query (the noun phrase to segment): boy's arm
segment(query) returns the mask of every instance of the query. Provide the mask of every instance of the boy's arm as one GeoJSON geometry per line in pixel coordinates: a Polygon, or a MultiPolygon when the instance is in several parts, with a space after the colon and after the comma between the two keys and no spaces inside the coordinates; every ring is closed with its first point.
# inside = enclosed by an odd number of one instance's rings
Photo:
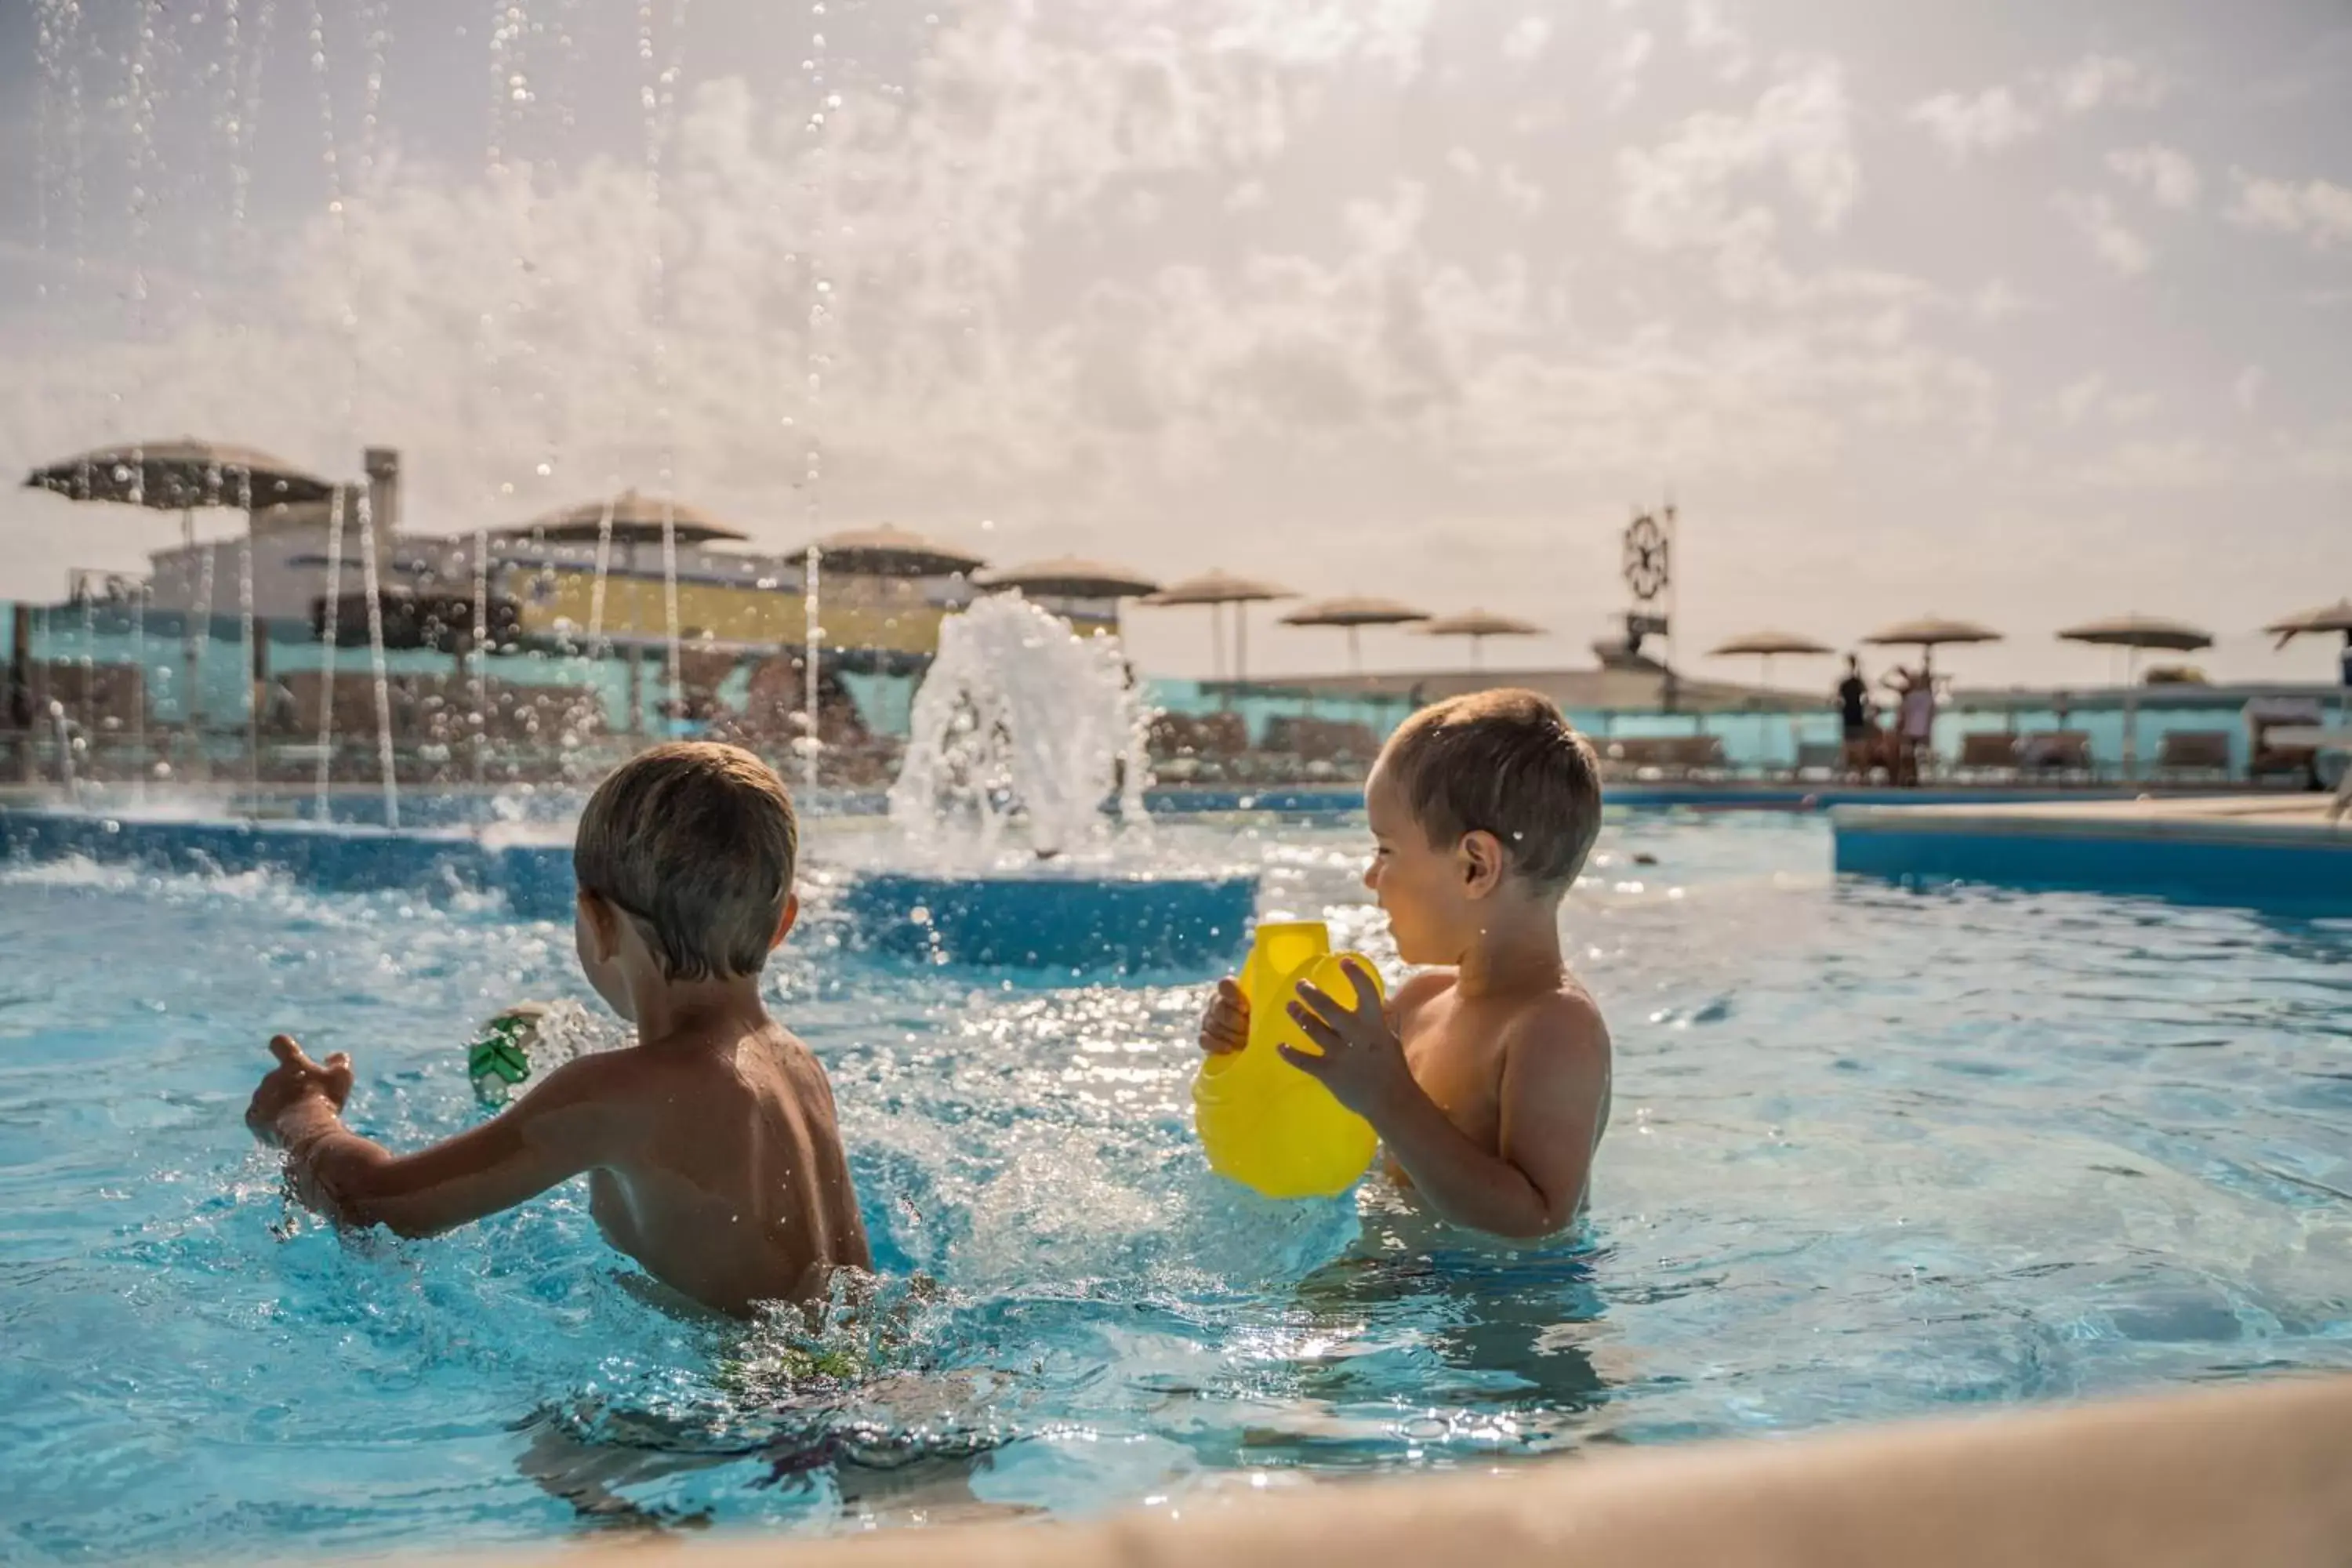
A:
{"type": "Polygon", "coordinates": [[[383,1225],[404,1237],[434,1235],[513,1206],[597,1164],[614,1143],[615,1113],[598,1088],[604,1065],[588,1057],[562,1065],[508,1111],[462,1134],[408,1155],[396,1155],[344,1126],[332,1074],[340,1069],[341,1089],[349,1089],[348,1064],[312,1065],[289,1038],[271,1042],[282,1065],[265,1079],[247,1117],[257,1137],[285,1147],[295,1192],[303,1202],[345,1224],[383,1225]]]}
{"type": "Polygon", "coordinates": [[[1382,1017],[1377,997],[1360,986],[1358,1007],[1350,1009],[1306,987],[1293,1012],[1325,1055],[1284,1054],[1374,1125],[1389,1152],[1442,1218],[1497,1236],[1533,1238],[1555,1233],[1572,1219],[1582,1199],[1607,1085],[1598,1020],[1588,1008],[1561,997],[1515,1026],[1503,1043],[1499,1152],[1489,1152],[1460,1130],[1412,1078],[1395,1033],[1382,1017]]]}

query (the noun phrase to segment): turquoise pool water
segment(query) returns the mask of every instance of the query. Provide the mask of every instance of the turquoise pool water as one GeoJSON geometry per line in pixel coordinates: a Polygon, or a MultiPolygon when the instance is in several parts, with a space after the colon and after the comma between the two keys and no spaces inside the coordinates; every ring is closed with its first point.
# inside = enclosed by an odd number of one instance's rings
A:
{"type": "MultiPolygon", "coordinates": [[[[565,930],[509,922],[493,903],[311,894],[266,877],[164,878],[73,862],[0,871],[0,1559],[210,1558],[542,1541],[602,1528],[761,1525],[802,1530],[982,1511],[1187,1507],[1209,1494],[1328,1473],[1490,1466],[1597,1443],[1655,1443],[2352,1363],[2352,926],[2096,897],[1903,890],[1833,880],[1819,820],[1653,815],[1613,823],[1566,917],[1573,950],[1616,1026],[1620,1087],[1586,1233],[1577,1243],[1511,1255],[1430,1231],[1375,1186],[1352,1204],[1259,1204],[1204,1173],[1184,1121],[1194,987],[1030,984],[832,952],[822,915],[772,973],[778,1007],[833,1070],[888,1300],[828,1332],[718,1331],[666,1315],[596,1238],[576,1191],[435,1242],[341,1237],[292,1212],[238,1119],[273,1029],[358,1058],[358,1124],[401,1144],[457,1130],[477,1116],[457,1047],[476,1019],[518,996],[581,995],[565,930]],[[855,1351],[882,1374],[839,1384],[782,1372],[805,1350],[855,1351]]],[[[1189,850],[1264,867],[1268,910],[1325,914],[1378,952],[1351,829],[1195,829],[1189,850]]]]}

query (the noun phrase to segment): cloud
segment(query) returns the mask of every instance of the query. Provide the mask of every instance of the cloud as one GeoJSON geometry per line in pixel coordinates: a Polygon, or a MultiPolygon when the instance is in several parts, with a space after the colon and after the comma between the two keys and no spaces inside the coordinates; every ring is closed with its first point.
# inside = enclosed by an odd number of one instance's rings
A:
{"type": "Polygon", "coordinates": [[[2026,108],[2008,88],[1995,86],[1971,97],[1951,92],[1941,93],[1915,104],[1906,118],[1926,127],[1955,162],[1962,162],[1974,153],[1995,152],[2017,143],[2037,133],[2041,127],[2040,117],[2026,108]]]}
{"type": "Polygon", "coordinates": [[[1717,78],[1726,82],[1737,82],[1746,78],[1752,67],[1752,57],[1744,35],[1727,23],[1714,0],[1690,0],[1685,9],[1685,42],[1695,55],[1713,58],[1717,78]]]}
{"type": "Polygon", "coordinates": [[[2352,242],[2352,189],[2315,177],[2298,184],[2291,181],[2252,176],[2233,167],[2238,196],[2227,214],[2232,222],[2248,228],[2303,237],[2313,249],[2326,250],[2341,242],[2352,242]]]}
{"type": "Polygon", "coordinates": [[[1544,54],[1553,36],[1553,24],[1549,18],[1539,15],[1529,15],[1519,19],[1506,33],[1501,43],[1501,52],[1506,59],[1517,64],[1531,64],[1544,54]]]}
{"type": "Polygon", "coordinates": [[[2054,198],[2054,205],[2084,236],[2100,259],[2114,271],[2124,277],[2139,277],[2153,268],[2156,252],[2143,238],[2125,226],[2117,216],[2113,201],[2105,195],[2063,192],[2054,198]]]}
{"type": "Polygon", "coordinates": [[[2231,391],[2232,401],[2242,414],[2252,415],[2254,411],[2266,380],[2265,373],[2261,366],[2250,365],[2243,369],[2232,383],[2231,391]]]}
{"type": "Polygon", "coordinates": [[[1997,324],[2032,309],[2032,302],[2020,294],[2004,279],[1994,279],[1980,286],[1968,300],[1968,310],[1977,320],[1990,324],[1997,324]]]}
{"type": "Polygon", "coordinates": [[[2125,393],[2113,390],[2104,374],[2092,372],[2062,389],[2053,400],[2053,407],[2063,426],[2075,427],[2095,419],[2115,427],[2142,421],[2156,412],[2158,398],[2151,392],[2125,393]]]}
{"type": "Polygon", "coordinates": [[[2057,73],[2050,85],[2057,104],[2068,114],[2082,115],[2104,107],[2151,108],[2161,102],[2168,91],[2169,81],[2158,71],[2142,62],[2125,58],[2095,55],[2087,57],[2057,73]]]}
{"type": "Polygon", "coordinates": [[[2147,108],[2160,101],[2168,90],[2167,79],[2150,66],[2121,57],[2090,56],[2059,70],[2036,73],[2017,88],[1997,84],[1972,94],[1948,90],[1914,103],[1906,119],[1927,128],[1957,163],[1975,154],[2000,152],[2037,136],[2053,117],[2079,117],[2106,107],[2147,108]]]}
{"type": "Polygon", "coordinates": [[[1601,68],[1604,103],[1612,113],[1627,108],[1638,94],[1641,71],[1654,50],[1654,37],[1647,30],[1636,30],[1603,56],[1601,68]]]}
{"type": "Polygon", "coordinates": [[[1842,69],[1832,60],[1798,62],[1760,95],[1747,115],[1706,112],[1685,119],[1669,140],[1652,148],[1622,148],[1615,158],[1622,232],[1637,244],[1654,249],[1703,248],[1753,256],[1769,246],[1777,220],[1769,208],[1735,196],[1735,185],[1758,174],[1775,172],[1820,230],[1839,226],[1858,196],[1860,177],[1842,69]]]}
{"type": "Polygon", "coordinates": [[[2127,183],[2147,192],[2159,205],[2179,212],[2194,208],[2201,190],[2201,179],[2194,163],[2187,155],[2160,143],[2151,142],[2140,147],[2112,151],[2105,159],[2110,169],[2127,183]]]}

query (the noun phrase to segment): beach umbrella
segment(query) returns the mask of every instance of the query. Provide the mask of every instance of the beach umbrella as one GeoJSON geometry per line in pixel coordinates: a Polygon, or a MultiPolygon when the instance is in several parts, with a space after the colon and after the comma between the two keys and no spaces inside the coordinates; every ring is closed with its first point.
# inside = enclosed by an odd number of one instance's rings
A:
{"type": "Polygon", "coordinates": [[[2002,640],[2002,634],[1980,624],[1930,615],[1884,627],[1861,640],[1874,646],[1916,646],[1922,650],[1923,673],[1932,665],[1932,649],[1939,646],[1974,644],[2002,640]]]}
{"type": "Polygon", "coordinates": [[[661,541],[666,524],[672,537],[679,543],[746,541],[750,536],[701,509],[673,498],[646,495],[631,488],[611,497],[595,499],[551,510],[517,527],[500,531],[501,536],[533,539],[549,542],[597,542],[605,538],[633,545],[661,541]]]}
{"type": "Polygon", "coordinates": [[[2131,613],[2060,630],[2059,639],[2125,650],[2123,764],[2126,779],[2137,774],[2137,668],[2138,654],[2143,648],[2186,652],[2211,647],[2211,634],[2181,621],[2131,613]]]}
{"type": "Polygon", "coordinates": [[[2342,599],[2334,604],[2299,612],[2265,626],[2265,632],[2276,637],[2281,648],[2298,635],[2341,633],[2352,643],[2352,599],[2342,599]]]}
{"type": "Polygon", "coordinates": [[[977,581],[980,587],[991,591],[1018,591],[1029,596],[1046,599],[1114,601],[1114,626],[1118,618],[1117,601],[1145,596],[1157,592],[1160,584],[1131,571],[1097,561],[1076,557],[1055,557],[991,572],[977,581]]]}
{"type": "Polygon", "coordinates": [[[1281,617],[1282,624],[1293,626],[1337,626],[1347,632],[1351,673],[1361,673],[1360,630],[1366,626],[1398,626],[1432,620],[1430,614],[1391,599],[1364,596],[1350,596],[1314,602],[1281,617]]]}
{"type": "Polygon", "coordinates": [[[1433,637],[1460,637],[1470,640],[1473,668],[1483,668],[1483,642],[1488,637],[1528,637],[1544,635],[1546,629],[1529,622],[1475,608],[1459,614],[1425,620],[1415,628],[1419,635],[1433,637]]]}
{"type": "Polygon", "coordinates": [[[1236,684],[1246,680],[1246,605],[1297,596],[1293,590],[1266,582],[1245,578],[1217,569],[1163,588],[1140,601],[1154,606],[1208,605],[1213,610],[1213,661],[1222,664],[1222,622],[1224,606],[1231,605],[1234,608],[1234,671],[1236,684]]]}
{"type": "Polygon", "coordinates": [[[1129,570],[1097,561],[1075,557],[1056,557],[988,573],[978,580],[979,586],[993,590],[1015,589],[1034,596],[1062,598],[1118,600],[1155,595],[1160,584],[1129,570]]]}
{"type": "Polygon", "coordinates": [[[2282,648],[2298,635],[2340,633],[2344,638],[2343,668],[2345,678],[2338,702],[2339,721],[2352,706],[2352,599],[2341,599],[2334,604],[2303,611],[2269,625],[2263,629],[2278,638],[2277,647],[2282,648]]]}
{"type": "Polygon", "coordinates": [[[967,574],[984,565],[983,558],[891,525],[842,531],[824,536],[784,559],[789,565],[805,566],[813,548],[817,552],[820,567],[854,575],[907,578],[967,574]]]}
{"type": "Polygon", "coordinates": [[[804,710],[810,727],[805,758],[807,784],[813,792],[818,782],[818,763],[823,746],[819,657],[822,631],[815,601],[820,580],[825,570],[857,576],[910,579],[969,574],[985,564],[983,558],[889,524],[827,533],[785,559],[787,564],[803,569],[803,593],[807,607],[803,665],[805,677],[804,710]]]}
{"type": "MultiPolygon", "coordinates": [[[[254,513],[278,505],[325,502],[336,492],[333,482],[256,448],[184,437],[176,439],[121,444],[76,454],[31,469],[23,486],[47,490],[72,500],[135,505],[150,510],[181,512],[183,548],[194,547],[193,511],[199,507],[232,507],[246,510],[249,533],[254,513]]],[[[198,701],[203,644],[191,623],[185,637],[187,675],[183,710],[193,728],[198,701]]],[[[257,778],[258,698],[247,702],[247,767],[248,785],[257,778]]],[[[143,595],[134,606],[133,643],[144,686],[143,595]]],[[[260,644],[251,628],[248,599],[244,658],[249,681],[260,644]]],[[[144,749],[144,695],[138,703],[134,745],[144,749]]]]}
{"type": "MultiPolygon", "coordinates": [[[[1753,657],[1760,658],[1760,685],[1769,689],[1772,660],[1777,657],[1819,657],[1835,650],[1812,639],[1784,631],[1766,629],[1730,639],[1710,650],[1710,658],[1753,657]]],[[[1787,720],[1792,759],[1798,756],[1797,720],[1792,713],[1787,720]]]]}
{"type": "Polygon", "coordinates": [[[239,507],[254,511],[282,504],[323,502],[332,498],[334,483],[257,448],[184,437],[156,442],[122,444],[73,455],[31,469],[24,488],[45,489],[77,501],[100,501],[182,512],[184,543],[193,544],[193,510],[200,507],[239,507]]]}
{"type": "Polygon", "coordinates": [[[1710,650],[1710,658],[1757,657],[1761,660],[1761,681],[1769,686],[1771,660],[1777,657],[1818,657],[1834,652],[1830,647],[1799,635],[1775,630],[1762,630],[1728,640],[1710,650]]]}

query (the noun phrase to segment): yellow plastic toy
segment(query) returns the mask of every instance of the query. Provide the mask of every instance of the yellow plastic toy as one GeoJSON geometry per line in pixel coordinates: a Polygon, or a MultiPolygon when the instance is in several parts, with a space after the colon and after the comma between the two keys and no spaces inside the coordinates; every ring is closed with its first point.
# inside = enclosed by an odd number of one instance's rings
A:
{"type": "Polygon", "coordinates": [[[1322,921],[1262,922],[1239,980],[1251,1009],[1247,1042],[1244,1050],[1204,1058],[1193,1085],[1195,1124],[1212,1170],[1274,1199],[1330,1196],[1344,1192],[1361,1177],[1376,1151],[1377,1136],[1370,1123],[1340,1105],[1325,1087],[1281,1058],[1276,1047],[1283,1043],[1311,1055],[1319,1052],[1286,1011],[1301,980],[1350,1004],[1356,993],[1341,964],[1351,958],[1379,989],[1377,972],[1360,953],[1332,953],[1328,929],[1322,921]]]}

